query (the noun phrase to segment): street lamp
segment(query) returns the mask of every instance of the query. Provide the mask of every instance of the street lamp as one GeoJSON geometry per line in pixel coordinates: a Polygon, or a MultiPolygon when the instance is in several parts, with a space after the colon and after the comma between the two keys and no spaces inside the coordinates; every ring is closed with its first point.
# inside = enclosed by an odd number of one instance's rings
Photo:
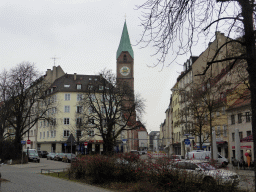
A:
{"type": "MultiPolygon", "coordinates": [[[[185,127],[186,133],[184,135],[186,138],[186,142],[184,142],[185,145],[189,145],[190,142],[189,141],[188,136],[190,135],[188,131],[187,120],[187,106],[186,101],[185,102],[185,116],[186,120],[185,123],[185,127]]],[[[186,100],[187,97],[187,91],[185,89],[173,88],[170,90],[173,92],[177,91],[182,92],[184,92],[185,98],[184,96],[184,100],[186,100]]],[[[187,151],[187,159],[189,158],[188,155],[188,149],[186,149],[187,151]]]]}

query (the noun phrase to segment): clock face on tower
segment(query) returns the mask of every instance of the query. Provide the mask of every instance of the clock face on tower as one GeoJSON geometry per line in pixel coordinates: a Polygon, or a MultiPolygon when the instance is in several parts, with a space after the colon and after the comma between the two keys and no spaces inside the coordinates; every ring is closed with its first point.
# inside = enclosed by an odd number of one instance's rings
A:
{"type": "Polygon", "coordinates": [[[125,76],[129,75],[130,71],[129,67],[125,66],[124,66],[120,69],[120,73],[124,76],[125,76]]]}

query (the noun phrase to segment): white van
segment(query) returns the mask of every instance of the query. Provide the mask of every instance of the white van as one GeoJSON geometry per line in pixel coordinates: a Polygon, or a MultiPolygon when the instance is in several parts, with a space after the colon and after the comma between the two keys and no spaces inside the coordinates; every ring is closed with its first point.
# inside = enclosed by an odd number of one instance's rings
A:
{"type": "MultiPolygon", "coordinates": [[[[201,160],[207,160],[211,159],[211,151],[196,150],[194,151],[188,152],[188,155],[189,159],[194,160],[192,159],[201,160]]],[[[224,166],[228,165],[228,160],[224,157],[222,157],[218,152],[217,156],[218,154],[218,158],[217,162],[224,166]]]]}

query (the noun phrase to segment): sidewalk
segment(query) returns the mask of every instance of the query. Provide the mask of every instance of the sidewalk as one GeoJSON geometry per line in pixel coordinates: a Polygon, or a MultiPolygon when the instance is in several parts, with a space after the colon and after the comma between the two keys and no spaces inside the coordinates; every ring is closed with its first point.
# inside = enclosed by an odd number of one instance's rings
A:
{"type": "Polygon", "coordinates": [[[241,168],[241,169],[237,167],[233,167],[232,163],[231,165],[230,163],[227,167],[228,170],[236,172],[240,177],[240,181],[238,186],[239,188],[250,192],[254,192],[255,190],[255,184],[254,186],[255,180],[254,169],[248,169],[241,168]]]}
{"type": "Polygon", "coordinates": [[[254,169],[252,168],[245,168],[247,169],[235,167],[231,164],[228,164],[227,169],[228,169],[232,171],[236,172],[241,176],[247,176],[254,177],[254,169]]]}

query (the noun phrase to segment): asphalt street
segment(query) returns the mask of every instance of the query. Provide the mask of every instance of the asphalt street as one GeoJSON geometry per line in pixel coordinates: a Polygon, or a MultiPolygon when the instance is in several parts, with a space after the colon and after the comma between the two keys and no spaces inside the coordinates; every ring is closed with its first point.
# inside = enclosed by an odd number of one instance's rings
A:
{"type": "Polygon", "coordinates": [[[57,162],[58,161],[46,160],[45,158],[41,158],[41,162],[39,163],[29,162],[28,164],[18,165],[1,165],[0,169],[1,175],[2,173],[2,178],[8,180],[0,183],[0,191],[3,192],[49,192],[60,192],[58,191],[65,192],[105,192],[110,191],[101,188],[79,183],[57,178],[44,175],[40,174],[42,169],[60,169],[67,168],[71,165],[69,163],[57,162]]]}

